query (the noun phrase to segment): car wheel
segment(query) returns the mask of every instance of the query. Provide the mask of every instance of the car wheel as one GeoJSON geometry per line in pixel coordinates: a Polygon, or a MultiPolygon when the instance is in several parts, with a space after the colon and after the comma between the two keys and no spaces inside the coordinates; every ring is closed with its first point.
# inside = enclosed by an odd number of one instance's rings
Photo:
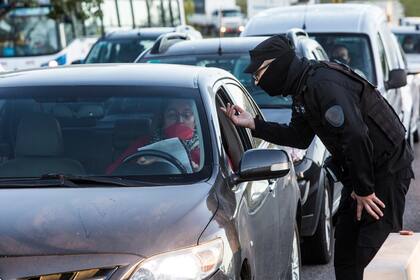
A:
{"type": "Polygon", "coordinates": [[[419,134],[418,129],[413,133],[413,137],[414,143],[418,143],[419,141],[419,134]]]}
{"type": "Polygon", "coordinates": [[[332,210],[331,203],[332,199],[331,192],[329,187],[325,187],[320,215],[316,231],[313,237],[309,237],[304,239],[302,251],[303,255],[303,259],[305,263],[318,264],[327,264],[331,260],[332,254],[333,225],[332,218],[332,210]]]}
{"type": "Polygon", "coordinates": [[[292,280],[300,280],[301,278],[301,258],[300,245],[299,230],[297,224],[295,224],[292,245],[292,249],[287,279],[292,280]]]}

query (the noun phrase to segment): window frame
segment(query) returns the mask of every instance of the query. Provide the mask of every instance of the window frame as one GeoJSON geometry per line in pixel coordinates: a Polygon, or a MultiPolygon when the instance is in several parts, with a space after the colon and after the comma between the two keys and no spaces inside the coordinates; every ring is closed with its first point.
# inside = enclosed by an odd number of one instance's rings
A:
{"type": "MultiPolygon", "coordinates": [[[[224,83],[217,85],[215,92],[217,97],[221,93],[220,99],[225,103],[222,105],[226,105],[228,103],[232,104],[236,104],[232,98],[231,94],[229,92],[226,88],[224,83]]],[[[244,147],[244,151],[248,150],[253,148],[252,141],[248,133],[244,128],[240,127],[235,127],[237,132],[244,147]]]]}
{"type": "MultiPolygon", "coordinates": [[[[243,96],[244,100],[246,100],[249,104],[250,110],[251,108],[253,112],[249,112],[253,114],[253,117],[261,116],[262,118],[262,114],[261,111],[260,111],[252,98],[250,98],[250,94],[248,93],[244,87],[237,83],[233,80],[229,80],[224,82],[225,89],[231,96],[232,100],[237,104],[239,102],[236,102],[235,97],[230,91],[227,87],[231,85],[238,88],[241,92],[243,96]]],[[[252,133],[250,129],[244,129],[243,132],[247,134],[247,138],[248,138],[253,148],[256,148],[261,146],[263,141],[262,139],[256,138],[252,136],[252,133]]]]}

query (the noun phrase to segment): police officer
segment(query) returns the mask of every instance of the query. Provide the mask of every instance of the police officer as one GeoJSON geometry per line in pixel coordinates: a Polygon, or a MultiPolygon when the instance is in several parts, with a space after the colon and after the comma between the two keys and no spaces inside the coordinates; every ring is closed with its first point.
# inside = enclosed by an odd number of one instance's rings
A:
{"type": "Polygon", "coordinates": [[[223,110],[235,125],[250,128],[254,136],[281,145],[305,149],[309,146],[315,134],[319,137],[332,155],[330,162],[333,170],[338,170],[336,175],[344,185],[337,217],[335,236],[335,251],[334,262],[336,279],[363,280],[363,270],[376,254],[390,232],[397,232],[402,229],[402,222],[406,196],[410,181],[414,176],[411,166],[413,159],[413,153],[405,138],[405,130],[398,117],[390,106],[374,86],[346,66],[334,63],[309,61],[304,58],[299,60],[287,37],[276,35],[262,42],[250,52],[251,62],[244,72],[252,73],[256,84],[271,96],[292,96],[292,118],[289,125],[263,121],[259,116],[255,118],[238,106],[230,104],[223,110]]]}

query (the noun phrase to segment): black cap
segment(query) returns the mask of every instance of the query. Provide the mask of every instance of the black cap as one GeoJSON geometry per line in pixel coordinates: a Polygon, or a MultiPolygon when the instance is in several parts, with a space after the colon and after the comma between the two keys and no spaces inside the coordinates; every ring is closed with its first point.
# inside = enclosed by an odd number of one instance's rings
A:
{"type": "Polygon", "coordinates": [[[252,50],[249,51],[251,59],[251,61],[247,68],[244,71],[244,73],[252,73],[256,72],[263,62],[270,59],[276,58],[280,58],[284,56],[288,56],[295,55],[294,48],[290,42],[285,36],[281,35],[275,35],[265,40],[258,45],[252,50]]]}

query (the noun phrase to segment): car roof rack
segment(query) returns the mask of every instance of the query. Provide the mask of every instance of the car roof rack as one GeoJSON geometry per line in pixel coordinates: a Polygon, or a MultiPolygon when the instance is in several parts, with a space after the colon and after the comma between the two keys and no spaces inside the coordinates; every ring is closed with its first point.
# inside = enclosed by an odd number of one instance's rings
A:
{"type": "Polygon", "coordinates": [[[286,36],[289,40],[293,47],[295,48],[297,45],[298,38],[303,36],[304,37],[309,38],[307,32],[302,29],[298,28],[291,28],[286,32],[286,36]]]}
{"type": "Polygon", "coordinates": [[[189,34],[180,32],[173,32],[169,33],[163,34],[157,38],[154,44],[151,48],[150,50],[150,54],[158,54],[166,52],[169,47],[178,42],[182,41],[191,40],[193,39],[189,34]]]}

